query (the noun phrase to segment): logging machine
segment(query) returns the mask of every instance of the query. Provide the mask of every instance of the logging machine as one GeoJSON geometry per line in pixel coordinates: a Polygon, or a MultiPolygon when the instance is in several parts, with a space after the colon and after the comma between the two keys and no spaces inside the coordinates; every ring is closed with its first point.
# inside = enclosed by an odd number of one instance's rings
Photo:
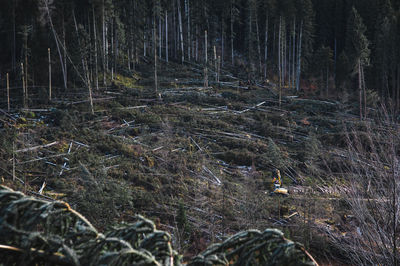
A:
{"type": "Polygon", "coordinates": [[[289,194],[287,189],[282,187],[281,175],[279,170],[277,169],[275,172],[275,174],[272,181],[273,189],[271,193],[269,194],[274,195],[279,195],[288,196],[289,194]]]}

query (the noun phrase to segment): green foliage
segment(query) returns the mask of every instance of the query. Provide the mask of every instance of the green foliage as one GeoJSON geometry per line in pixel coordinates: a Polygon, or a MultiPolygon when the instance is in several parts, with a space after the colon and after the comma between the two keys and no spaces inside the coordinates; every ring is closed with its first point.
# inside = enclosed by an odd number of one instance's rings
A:
{"type": "Polygon", "coordinates": [[[183,203],[183,202],[180,201],[178,205],[178,207],[176,219],[177,226],[180,232],[181,236],[185,239],[187,239],[190,235],[191,230],[189,222],[187,218],[185,207],[183,203]]]}
{"type": "Polygon", "coordinates": [[[268,138],[268,146],[266,155],[271,164],[276,168],[280,169],[284,167],[286,163],[286,161],[283,156],[282,153],[281,149],[278,147],[272,139],[273,138],[268,138]]]}
{"type": "Polygon", "coordinates": [[[316,265],[310,256],[303,251],[304,249],[302,245],[291,241],[284,238],[281,231],[274,229],[268,229],[262,232],[255,230],[250,230],[239,233],[229,238],[222,243],[212,245],[193,259],[188,265],[191,266],[210,265],[286,265],[291,266],[300,265],[304,266],[309,265],[316,265]]]}
{"type": "Polygon", "coordinates": [[[346,52],[349,59],[349,64],[352,76],[359,72],[359,62],[363,68],[363,66],[368,66],[370,63],[370,55],[369,42],[365,34],[366,28],[363,22],[361,17],[355,8],[353,7],[351,11],[347,22],[346,41],[346,52]]]}

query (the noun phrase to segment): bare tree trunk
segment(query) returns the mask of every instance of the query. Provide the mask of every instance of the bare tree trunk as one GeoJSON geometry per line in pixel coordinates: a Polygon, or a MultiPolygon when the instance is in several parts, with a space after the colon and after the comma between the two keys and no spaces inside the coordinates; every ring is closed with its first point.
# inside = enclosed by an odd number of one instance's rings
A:
{"type": "Polygon", "coordinates": [[[261,47],[260,41],[259,26],[257,12],[256,10],[255,14],[256,24],[257,46],[258,50],[259,66],[259,73],[262,73],[262,64],[261,47]]]}
{"type": "Polygon", "coordinates": [[[28,56],[28,31],[27,27],[29,26],[24,26],[26,27],[25,29],[24,44],[24,57],[25,65],[24,63],[25,71],[25,87],[26,93],[28,90],[28,56]]]}
{"type": "Polygon", "coordinates": [[[264,54],[264,78],[266,81],[267,77],[267,73],[268,67],[267,69],[268,51],[268,32],[269,20],[268,13],[266,19],[265,37],[264,54]]]}
{"type": "Polygon", "coordinates": [[[67,61],[67,53],[66,42],[66,38],[65,25],[64,14],[63,16],[62,22],[63,36],[63,53],[64,63],[65,79],[68,80],[68,76],[67,61]]]}
{"type": "Polygon", "coordinates": [[[293,57],[292,66],[292,88],[295,88],[296,84],[295,79],[295,71],[296,53],[296,19],[294,19],[293,36],[293,44],[292,59],[293,57]]]}
{"type": "Polygon", "coordinates": [[[55,38],[56,45],[58,52],[60,60],[64,83],[64,88],[67,89],[67,85],[66,74],[64,67],[63,59],[62,56],[58,41],[57,36],[52,20],[47,2],[47,0],[43,0],[43,1],[45,4],[46,11],[49,19],[50,25],[53,34],[54,40],[55,38]]]}
{"type": "Polygon", "coordinates": [[[165,56],[167,64],[168,62],[168,11],[165,11],[165,48],[166,46],[165,51],[166,56],[165,56]]]}
{"type": "Polygon", "coordinates": [[[153,30],[154,36],[154,56],[154,73],[155,91],[155,95],[157,98],[158,90],[158,85],[157,68],[157,36],[156,21],[156,17],[154,16],[153,30]]]}
{"type": "Polygon", "coordinates": [[[225,32],[224,25],[225,25],[223,21],[221,28],[222,26],[221,35],[221,58],[220,62],[223,68],[224,64],[224,52],[225,46],[224,48],[225,42],[225,32]]]}
{"type": "Polygon", "coordinates": [[[180,6],[180,0],[177,0],[178,17],[179,21],[179,33],[180,37],[181,51],[181,63],[185,62],[184,61],[184,44],[183,35],[182,22],[182,18],[180,6]]]}
{"type": "Polygon", "coordinates": [[[326,97],[330,96],[329,95],[329,66],[327,66],[326,75],[326,97]]]}
{"type": "Polygon", "coordinates": [[[26,100],[27,98],[26,93],[27,95],[25,84],[24,66],[24,65],[25,64],[21,63],[21,75],[22,79],[23,95],[23,104],[24,108],[27,108],[26,100]]]}
{"type": "Polygon", "coordinates": [[[334,74],[333,72],[334,77],[333,78],[335,86],[336,84],[336,74],[337,58],[337,41],[335,36],[334,45],[334,74]]]}
{"type": "Polygon", "coordinates": [[[220,81],[220,76],[221,62],[221,58],[219,55],[217,60],[218,60],[217,76],[217,83],[221,82],[220,81]]]}
{"type": "Polygon", "coordinates": [[[400,107],[400,65],[397,65],[397,82],[396,86],[397,94],[397,111],[399,111],[400,107]]]}
{"type": "MultiPolygon", "coordinates": [[[[97,40],[97,34],[96,23],[94,7],[92,8],[93,14],[93,23],[94,41],[94,46],[95,52],[94,50],[95,56],[95,79],[96,87],[97,91],[99,89],[98,74],[98,57],[97,40]]],[[[130,63],[129,66],[130,68],[130,63]]]]}
{"type": "Polygon", "coordinates": [[[359,58],[358,63],[358,75],[359,91],[359,110],[360,120],[364,119],[363,118],[363,114],[362,97],[362,90],[361,68],[361,61],[359,58]]]}
{"type": "Polygon", "coordinates": [[[52,99],[52,83],[51,66],[51,51],[49,47],[48,49],[48,61],[49,75],[48,73],[49,77],[49,101],[53,100],[52,99]]]}
{"type": "Polygon", "coordinates": [[[362,84],[364,100],[364,117],[366,120],[367,116],[367,102],[366,87],[365,83],[364,70],[362,66],[361,67],[361,72],[362,84]]]}
{"type": "Polygon", "coordinates": [[[282,21],[282,17],[280,17],[279,28],[278,46],[278,63],[279,81],[279,106],[281,106],[282,88],[282,77],[281,60],[281,31],[282,21]]]}
{"type": "Polygon", "coordinates": [[[114,63],[115,59],[114,54],[115,56],[114,49],[114,31],[115,33],[114,24],[114,18],[112,18],[111,21],[110,33],[111,37],[111,69],[111,80],[114,80],[114,63]]]}
{"type": "Polygon", "coordinates": [[[102,52],[103,58],[103,85],[106,86],[106,35],[105,18],[105,7],[104,0],[103,0],[102,5],[102,29],[103,49],[103,54],[102,52]]]}
{"type": "Polygon", "coordinates": [[[300,32],[298,48],[298,56],[297,69],[296,86],[297,86],[296,89],[298,92],[300,88],[300,83],[301,65],[301,59],[302,41],[302,34],[303,22],[301,22],[300,28],[300,32]]]}
{"type": "Polygon", "coordinates": [[[216,81],[216,83],[218,79],[217,64],[217,55],[216,48],[215,44],[213,48],[214,54],[214,68],[216,81]]]}
{"type": "Polygon", "coordinates": [[[83,56],[82,48],[79,36],[78,26],[77,24],[74,9],[72,12],[75,28],[76,33],[79,47],[81,56],[82,67],[84,72],[85,80],[83,81],[87,84],[85,84],[88,88],[89,94],[89,98],[91,109],[91,113],[94,114],[94,110],[93,101],[91,84],[90,80],[88,64],[87,60],[88,59],[83,56]]]}
{"type": "Polygon", "coordinates": [[[174,36],[173,34],[174,40],[174,57],[176,60],[177,56],[177,34],[176,17],[176,8],[175,6],[177,2],[175,1],[173,1],[173,32],[174,36]]]}
{"type": "Polygon", "coordinates": [[[207,31],[205,31],[205,49],[204,47],[205,55],[205,61],[204,78],[204,88],[207,89],[208,89],[208,54],[207,49],[208,51],[207,42],[207,31]]]}
{"type": "Polygon", "coordinates": [[[231,13],[230,26],[230,30],[231,48],[231,62],[233,67],[234,65],[234,34],[233,28],[234,30],[234,25],[233,8],[233,4],[231,0],[231,13]]]}
{"type": "Polygon", "coordinates": [[[157,57],[162,58],[162,39],[163,41],[162,36],[162,28],[161,17],[160,15],[158,19],[159,25],[159,33],[158,37],[159,47],[159,56],[157,57]]]}
{"type": "Polygon", "coordinates": [[[290,33],[289,35],[288,40],[289,45],[288,50],[288,57],[287,64],[288,72],[287,70],[288,82],[288,88],[291,88],[291,63],[292,55],[291,50],[292,52],[291,46],[292,42],[290,41],[292,40],[291,37],[292,37],[290,33]]]}
{"type": "Polygon", "coordinates": [[[7,100],[8,112],[10,112],[10,94],[9,79],[9,73],[6,74],[6,78],[7,94],[7,100]]]}
{"type": "Polygon", "coordinates": [[[12,1],[13,5],[12,3],[13,25],[13,43],[12,60],[12,68],[15,75],[16,67],[16,22],[15,7],[16,1],[12,1]]]}
{"type": "Polygon", "coordinates": [[[187,37],[188,55],[188,59],[190,62],[191,52],[191,35],[190,18],[190,0],[187,0],[187,8],[186,12],[187,22],[187,37]]]}

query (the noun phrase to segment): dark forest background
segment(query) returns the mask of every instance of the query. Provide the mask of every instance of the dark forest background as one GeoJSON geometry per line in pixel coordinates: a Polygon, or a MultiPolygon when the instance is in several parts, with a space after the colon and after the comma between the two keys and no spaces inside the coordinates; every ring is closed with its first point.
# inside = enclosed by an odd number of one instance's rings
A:
{"type": "Polygon", "coordinates": [[[222,67],[235,67],[250,79],[269,79],[282,86],[295,89],[316,90],[322,95],[351,95],[360,91],[391,103],[395,106],[400,107],[400,52],[398,46],[400,35],[400,0],[241,0],[212,1],[202,0],[156,0],[146,1],[124,0],[119,1],[105,0],[22,0],[2,0],[0,6],[0,62],[1,86],[5,87],[5,74],[9,72],[12,86],[21,86],[22,63],[27,86],[44,85],[48,84],[48,48],[50,48],[53,82],[60,89],[90,85],[94,87],[107,85],[110,76],[135,70],[140,64],[152,62],[156,55],[162,63],[168,61],[197,62],[203,64],[205,60],[205,31],[207,31],[208,55],[210,62],[219,56],[222,67]]]}

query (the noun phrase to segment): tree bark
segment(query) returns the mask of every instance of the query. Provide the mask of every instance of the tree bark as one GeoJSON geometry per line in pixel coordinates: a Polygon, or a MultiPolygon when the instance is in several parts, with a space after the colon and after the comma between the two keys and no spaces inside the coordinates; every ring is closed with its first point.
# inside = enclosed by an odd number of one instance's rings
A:
{"type": "Polygon", "coordinates": [[[179,33],[180,37],[181,51],[181,63],[185,62],[184,61],[184,41],[183,36],[182,21],[182,17],[180,5],[180,0],[177,0],[178,17],[179,23],[179,33]]]}

